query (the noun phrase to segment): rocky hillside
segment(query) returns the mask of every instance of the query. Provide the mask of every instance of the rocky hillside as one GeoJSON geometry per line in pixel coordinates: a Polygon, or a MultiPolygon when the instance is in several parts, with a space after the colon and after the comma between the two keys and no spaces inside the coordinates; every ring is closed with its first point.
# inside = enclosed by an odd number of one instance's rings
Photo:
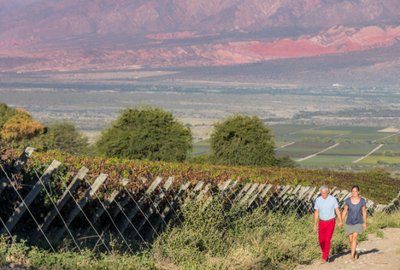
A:
{"type": "MultiPolygon", "coordinates": [[[[216,66],[255,63],[277,59],[303,58],[337,54],[345,57],[346,53],[367,51],[378,48],[388,48],[397,43],[400,37],[400,2],[396,0],[211,0],[204,1],[186,0],[96,0],[90,1],[16,0],[12,1],[0,0],[0,71],[78,70],[83,69],[123,69],[141,67],[216,66]]],[[[399,56],[394,54],[393,61],[397,61],[399,56]]]]}

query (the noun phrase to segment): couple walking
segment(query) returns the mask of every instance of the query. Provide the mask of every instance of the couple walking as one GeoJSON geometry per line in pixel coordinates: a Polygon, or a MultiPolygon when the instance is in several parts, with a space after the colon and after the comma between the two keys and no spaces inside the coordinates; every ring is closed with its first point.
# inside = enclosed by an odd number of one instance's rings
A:
{"type": "Polygon", "coordinates": [[[358,186],[353,186],[351,190],[351,196],[345,200],[344,210],[341,214],[337,200],[337,199],[329,194],[329,188],[323,185],[320,189],[320,196],[316,199],[314,207],[315,211],[314,216],[314,232],[317,232],[317,222],[318,224],[318,236],[320,245],[322,252],[322,262],[328,262],[332,236],[334,231],[337,216],[338,220],[338,226],[340,229],[343,225],[343,221],[348,215],[346,222],[346,235],[349,239],[352,260],[358,258],[356,251],[357,243],[357,236],[366,230],[366,202],[364,198],[361,198],[359,194],[360,190],[358,186]]]}

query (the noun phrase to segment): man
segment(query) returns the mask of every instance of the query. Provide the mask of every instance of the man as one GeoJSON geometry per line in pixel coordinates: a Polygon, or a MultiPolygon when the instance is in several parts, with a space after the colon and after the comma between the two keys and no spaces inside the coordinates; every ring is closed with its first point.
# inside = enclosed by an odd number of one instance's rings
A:
{"type": "Polygon", "coordinates": [[[342,218],[339,208],[338,204],[337,199],[329,194],[329,188],[326,186],[321,186],[319,191],[321,195],[316,199],[314,207],[315,211],[314,216],[314,233],[317,229],[317,220],[318,222],[318,236],[321,249],[322,253],[322,263],[328,262],[329,254],[331,245],[331,241],[335,226],[337,216],[339,221],[338,226],[340,229],[343,225],[342,218]]]}

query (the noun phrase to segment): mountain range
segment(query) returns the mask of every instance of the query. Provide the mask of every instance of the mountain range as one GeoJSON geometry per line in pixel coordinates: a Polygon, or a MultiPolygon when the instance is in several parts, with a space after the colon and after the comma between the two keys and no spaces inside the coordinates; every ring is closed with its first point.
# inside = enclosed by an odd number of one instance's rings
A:
{"type": "Polygon", "coordinates": [[[358,53],[359,57],[382,53],[385,57],[380,58],[378,54],[366,68],[375,70],[379,76],[380,70],[389,71],[394,74],[392,81],[396,82],[396,76],[400,61],[400,54],[392,48],[398,46],[400,38],[400,1],[396,0],[203,0],[93,0],[89,1],[71,0],[0,0],[0,71],[26,72],[31,71],[98,70],[110,69],[119,70],[138,68],[175,68],[219,66],[226,67],[289,59],[318,58],[328,56],[337,56],[342,60],[344,66],[355,58],[346,56],[358,53]],[[387,57],[389,50],[391,56],[387,57]]]}

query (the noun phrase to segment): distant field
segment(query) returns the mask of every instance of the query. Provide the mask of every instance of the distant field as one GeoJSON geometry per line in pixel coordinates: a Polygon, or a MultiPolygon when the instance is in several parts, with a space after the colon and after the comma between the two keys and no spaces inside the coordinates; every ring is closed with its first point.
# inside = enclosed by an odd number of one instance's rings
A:
{"type": "Polygon", "coordinates": [[[319,155],[315,157],[302,162],[301,163],[302,167],[303,166],[309,167],[307,166],[317,167],[321,166],[322,167],[327,167],[327,165],[332,166],[344,165],[348,165],[352,163],[352,162],[360,157],[361,156],[354,156],[348,155],[350,156],[328,155],[319,155]]]}
{"type": "MultiPolygon", "coordinates": [[[[275,142],[277,156],[288,156],[295,160],[300,160],[303,158],[308,157],[338,143],[335,147],[308,159],[297,162],[298,166],[310,168],[332,168],[347,169],[352,168],[356,169],[360,166],[364,168],[382,166],[386,168],[389,166],[392,171],[400,171],[400,134],[395,130],[392,132],[379,132],[383,127],[364,127],[342,126],[290,125],[286,124],[280,125],[271,125],[270,127],[273,131],[275,142]],[[381,144],[385,144],[369,156],[362,159],[356,163],[353,162],[365,156],[381,144]]],[[[208,141],[202,141],[194,145],[194,155],[199,155],[209,152],[209,145],[208,141]]]]}
{"type": "Polygon", "coordinates": [[[203,155],[209,153],[210,149],[210,142],[209,140],[206,140],[198,142],[193,145],[193,150],[192,155],[195,156],[203,155]]]}
{"type": "Polygon", "coordinates": [[[270,127],[272,128],[273,132],[273,133],[276,137],[280,137],[284,135],[288,135],[298,133],[304,130],[306,130],[314,128],[318,128],[318,126],[312,125],[292,125],[286,124],[288,125],[282,124],[284,125],[271,125],[270,127]]]}
{"type": "Polygon", "coordinates": [[[398,156],[393,157],[391,156],[379,156],[374,155],[367,157],[368,158],[362,160],[360,163],[365,164],[385,164],[383,163],[392,164],[400,164],[400,157],[398,156]]]}
{"type": "Polygon", "coordinates": [[[400,156],[400,144],[385,144],[383,147],[376,152],[375,153],[374,155],[381,156],[400,156]]]}
{"type": "Polygon", "coordinates": [[[357,143],[341,143],[341,144],[333,149],[327,151],[323,153],[324,155],[345,156],[361,156],[365,155],[371,150],[377,146],[378,145],[363,143],[365,144],[357,143]]]}
{"type": "Polygon", "coordinates": [[[277,150],[277,155],[281,156],[285,156],[287,155],[293,158],[302,158],[320,151],[332,145],[332,143],[311,143],[301,142],[297,142],[294,144],[289,146],[282,149],[277,150]]]}

